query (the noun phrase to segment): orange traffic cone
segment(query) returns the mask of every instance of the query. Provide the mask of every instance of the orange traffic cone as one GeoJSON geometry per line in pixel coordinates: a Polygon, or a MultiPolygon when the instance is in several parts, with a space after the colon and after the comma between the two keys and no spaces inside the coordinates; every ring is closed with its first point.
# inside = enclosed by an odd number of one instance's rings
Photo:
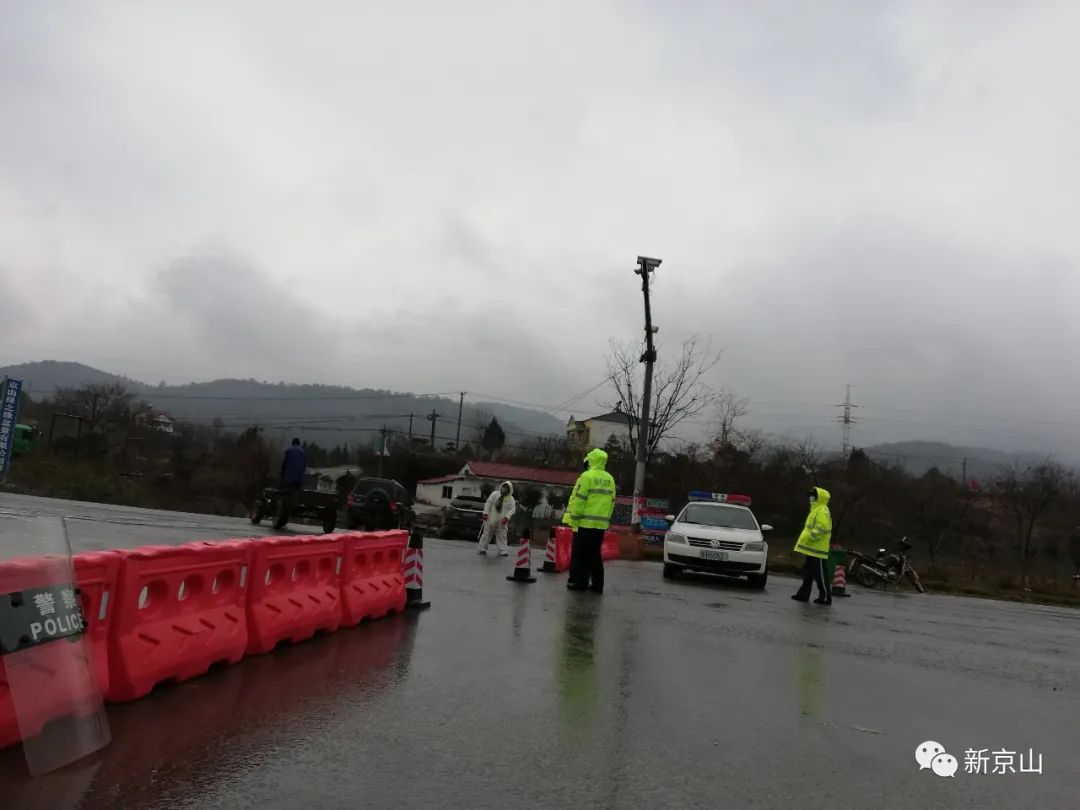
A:
{"type": "Polygon", "coordinates": [[[554,527],[550,531],[546,547],[544,562],[540,570],[545,573],[557,573],[556,538],[556,531],[554,527]]]}
{"type": "Polygon", "coordinates": [[[531,567],[530,529],[523,529],[517,557],[517,560],[512,577],[508,575],[507,580],[521,583],[531,583],[536,582],[536,578],[532,576],[531,567]]]}
{"type": "Polygon", "coordinates": [[[843,564],[837,564],[831,588],[832,596],[843,597],[850,597],[851,595],[846,592],[846,572],[843,564]]]}

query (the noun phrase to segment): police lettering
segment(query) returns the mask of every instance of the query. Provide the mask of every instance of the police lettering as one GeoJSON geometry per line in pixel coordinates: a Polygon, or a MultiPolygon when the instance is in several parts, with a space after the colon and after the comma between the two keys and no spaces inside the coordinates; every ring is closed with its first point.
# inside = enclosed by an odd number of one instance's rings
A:
{"type": "Polygon", "coordinates": [[[43,637],[50,638],[72,635],[83,631],[85,627],[82,617],[77,614],[71,614],[47,619],[42,622],[32,622],[30,626],[32,639],[35,643],[43,637]]]}

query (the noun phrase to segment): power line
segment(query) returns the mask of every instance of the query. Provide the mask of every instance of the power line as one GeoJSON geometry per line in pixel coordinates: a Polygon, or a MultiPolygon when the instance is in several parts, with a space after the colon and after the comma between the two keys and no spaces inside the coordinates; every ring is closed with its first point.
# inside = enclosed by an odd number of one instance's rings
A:
{"type": "MultiPolygon", "coordinates": [[[[161,393],[150,391],[130,391],[141,400],[154,399],[192,400],[205,401],[293,401],[298,402],[321,401],[342,401],[396,399],[419,399],[442,396],[449,396],[459,392],[438,392],[418,394],[404,393],[329,395],[199,395],[173,393],[161,393]]],[[[54,395],[61,392],[56,390],[33,392],[42,395],[54,395]]]]}

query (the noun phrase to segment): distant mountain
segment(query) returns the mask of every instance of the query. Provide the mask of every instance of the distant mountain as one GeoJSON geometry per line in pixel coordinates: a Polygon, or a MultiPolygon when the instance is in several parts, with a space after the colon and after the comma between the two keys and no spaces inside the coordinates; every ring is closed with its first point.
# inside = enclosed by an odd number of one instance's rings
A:
{"type": "Polygon", "coordinates": [[[935,467],[947,474],[959,477],[963,473],[965,462],[969,480],[981,480],[994,476],[1002,467],[1017,461],[1024,463],[1036,460],[1035,456],[1009,453],[984,447],[959,447],[940,442],[918,441],[901,442],[880,444],[862,449],[872,458],[899,464],[915,475],[921,475],[935,467]]]}
{"type": "Polygon", "coordinates": [[[85,384],[108,384],[116,382],[124,384],[129,390],[136,392],[151,389],[150,385],[122,376],[102,371],[80,363],[61,361],[46,360],[0,368],[0,374],[21,378],[24,382],[24,388],[30,389],[29,393],[39,399],[37,392],[47,394],[61,387],[75,387],[85,384]]]}
{"type": "MultiPolygon", "coordinates": [[[[174,386],[150,384],[74,362],[43,361],[1,368],[0,373],[22,378],[32,399],[41,400],[60,388],[92,384],[121,383],[136,396],[178,420],[211,425],[217,418],[225,428],[242,429],[258,423],[274,438],[297,436],[326,445],[369,443],[382,427],[408,433],[412,413],[412,432],[415,437],[430,437],[431,423],[426,417],[435,410],[437,444],[455,440],[459,401],[447,398],[419,397],[406,393],[325,385],[303,385],[250,380],[228,379],[174,386]]],[[[475,423],[482,418],[497,417],[507,435],[507,444],[522,445],[539,436],[564,434],[564,422],[547,413],[493,402],[467,402],[463,408],[461,438],[463,444],[476,436],[475,423]]]]}

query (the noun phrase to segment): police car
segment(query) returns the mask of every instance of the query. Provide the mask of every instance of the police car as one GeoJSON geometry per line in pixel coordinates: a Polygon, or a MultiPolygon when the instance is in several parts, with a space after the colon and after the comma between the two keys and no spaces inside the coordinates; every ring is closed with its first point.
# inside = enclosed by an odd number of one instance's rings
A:
{"type": "Polygon", "coordinates": [[[750,508],[751,500],[748,496],[696,491],[690,493],[690,501],[678,516],[668,516],[671,526],[664,539],[664,578],[674,578],[682,571],[696,571],[740,577],[745,575],[752,587],[765,588],[768,574],[767,561],[768,547],[763,534],[772,530],[770,525],[760,525],[750,508]]]}

